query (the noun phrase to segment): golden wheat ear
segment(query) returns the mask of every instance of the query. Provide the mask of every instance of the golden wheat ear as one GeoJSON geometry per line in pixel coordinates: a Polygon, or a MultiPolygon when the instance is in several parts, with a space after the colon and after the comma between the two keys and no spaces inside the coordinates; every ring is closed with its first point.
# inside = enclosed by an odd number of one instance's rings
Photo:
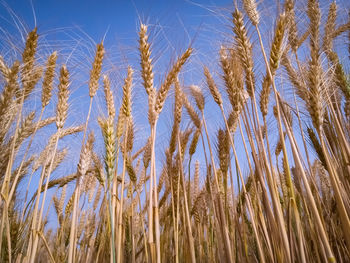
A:
{"type": "Polygon", "coordinates": [[[35,60],[35,56],[37,48],[38,39],[37,28],[33,28],[35,29],[29,33],[27,37],[25,46],[24,50],[22,54],[22,61],[23,65],[22,70],[22,77],[29,77],[28,74],[30,73],[34,66],[35,60]]]}
{"type": "Polygon", "coordinates": [[[153,67],[152,63],[150,45],[148,42],[147,26],[143,24],[142,23],[140,27],[139,38],[139,48],[141,59],[141,73],[144,87],[148,95],[150,94],[152,89],[153,89],[153,67]]]}
{"type": "Polygon", "coordinates": [[[235,46],[239,55],[241,63],[243,67],[245,74],[245,80],[246,88],[250,97],[252,97],[255,90],[255,79],[253,71],[254,65],[253,63],[252,46],[248,37],[244,22],[242,13],[237,9],[233,13],[233,25],[234,23],[233,31],[235,35],[235,46]]]}
{"type": "Polygon", "coordinates": [[[195,85],[191,85],[190,88],[191,93],[195,100],[197,106],[200,111],[204,110],[205,103],[205,99],[200,87],[195,85]]]}
{"type": "Polygon", "coordinates": [[[105,52],[104,48],[103,43],[99,43],[101,44],[97,44],[95,57],[94,60],[92,68],[90,72],[89,89],[89,94],[91,98],[94,97],[98,88],[98,82],[101,74],[102,64],[105,52]]]}
{"type": "Polygon", "coordinates": [[[67,116],[68,108],[68,99],[69,93],[68,89],[69,85],[69,72],[66,67],[67,66],[63,65],[60,71],[59,86],[58,99],[58,103],[56,109],[56,125],[58,129],[62,129],[66,120],[67,116]]]}
{"type": "Polygon", "coordinates": [[[78,165],[78,173],[82,176],[83,176],[88,172],[86,171],[90,168],[91,162],[91,157],[93,148],[93,144],[95,140],[94,133],[92,132],[88,135],[88,139],[86,143],[82,148],[78,165]]]}
{"type": "Polygon", "coordinates": [[[127,77],[126,77],[124,81],[123,92],[123,96],[122,107],[124,116],[127,118],[131,116],[131,102],[132,100],[131,95],[132,81],[133,71],[131,67],[128,67],[127,77]]]}
{"type": "Polygon", "coordinates": [[[116,112],[114,103],[114,99],[113,94],[111,90],[110,83],[110,81],[107,75],[104,75],[103,78],[104,87],[105,99],[107,105],[108,113],[109,118],[110,118],[114,119],[115,117],[116,112]]]}
{"type": "Polygon", "coordinates": [[[204,74],[206,78],[207,85],[211,93],[214,100],[218,105],[222,105],[223,102],[222,99],[221,95],[213,78],[208,68],[206,67],[204,67],[204,74]]]}
{"type": "MultiPolygon", "coordinates": [[[[183,94],[182,96],[183,102],[184,107],[185,107],[187,112],[196,128],[199,129],[201,128],[201,122],[200,118],[198,114],[192,106],[189,101],[186,95],[187,94],[183,94]]],[[[204,107],[203,108],[204,110],[204,107]]]]}
{"type": "Polygon", "coordinates": [[[193,50],[192,47],[188,48],[176,62],[173,66],[171,70],[169,72],[165,80],[161,86],[157,94],[155,102],[155,112],[159,115],[162,110],[166,97],[171,85],[173,84],[176,78],[182,67],[190,56],[193,50]]]}
{"type": "Polygon", "coordinates": [[[42,103],[42,108],[46,107],[48,105],[52,95],[53,81],[55,76],[55,72],[57,56],[57,52],[53,52],[49,57],[47,61],[46,69],[42,86],[42,95],[41,99],[42,103]]]}
{"type": "MultiPolygon", "coordinates": [[[[275,33],[271,48],[269,64],[272,77],[273,79],[279,66],[280,59],[282,54],[282,45],[286,24],[286,18],[284,14],[281,14],[278,21],[276,26],[275,33]]],[[[263,80],[262,89],[260,97],[260,109],[264,117],[267,115],[269,98],[270,94],[272,81],[269,76],[266,75],[263,80]]]]}
{"type": "Polygon", "coordinates": [[[249,18],[254,26],[258,25],[260,20],[260,15],[257,9],[257,4],[255,0],[243,0],[243,5],[246,12],[249,18]]]}
{"type": "Polygon", "coordinates": [[[98,122],[101,128],[104,140],[105,148],[105,168],[107,173],[107,177],[110,179],[114,174],[116,153],[116,146],[115,141],[116,143],[115,137],[116,137],[113,120],[112,121],[109,117],[108,119],[104,119],[98,118],[98,122]]]}
{"type": "Polygon", "coordinates": [[[294,0],[286,0],[285,3],[284,10],[285,8],[286,18],[286,23],[288,30],[288,40],[290,45],[293,52],[296,52],[298,47],[298,31],[296,22],[295,17],[295,12],[294,7],[295,3],[294,0]]]}
{"type": "Polygon", "coordinates": [[[19,61],[15,61],[13,65],[6,74],[7,74],[5,79],[7,83],[5,87],[4,87],[0,96],[0,116],[3,117],[7,112],[13,101],[13,98],[17,89],[18,89],[18,82],[17,84],[18,78],[18,73],[20,69],[20,63],[19,61]]]}

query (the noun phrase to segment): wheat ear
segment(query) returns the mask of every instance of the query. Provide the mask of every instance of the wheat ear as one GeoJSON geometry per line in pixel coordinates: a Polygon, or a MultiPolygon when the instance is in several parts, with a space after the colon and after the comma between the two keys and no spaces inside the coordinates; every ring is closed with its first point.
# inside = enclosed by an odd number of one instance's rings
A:
{"type": "Polygon", "coordinates": [[[162,84],[157,94],[155,102],[155,112],[159,115],[163,107],[166,97],[171,85],[173,84],[176,78],[182,67],[190,56],[192,52],[192,48],[188,48],[176,62],[173,66],[171,70],[169,72],[166,78],[162,84]]]}
{"type": "Polygon", "coordinates": [[[253,25],[258,25],[260,20],[260,15],[257,9],[257,4],[255,0],[243,0],[243,2],[244,8],[247,14],[253,25]]]}
{"type": "Polygon", "coordinates": [[[240,11],[236,9],[233,13],[233,20],[234,26],[233,31],[235,35],[235,42],[240,59],[245,72],[246,86],[248,93],[252,98],[254,91],[255,80],[253,71],[252,48],[252,46],[249,40],[247,35],[247,31],[244,25],[243,16],[240,11]]]}
{"type": "Polygon", "coordinates": [[[42,86],[42,95],[41,99],[42,103],[42,108],[46,107],[48,104],[51,98],[52,94],[53,82],[55,74],[56,63],[57,57],[57,52],[53,52],[49,57],[47,61],[46,69],[42,86]]]}
{"type": "Polygon", "coordinates": [[[90,72],[89,89],[89,93],[90,97],[94,97],[98,88],[98,82],[100,77],[105,50],[104,49],[103,43],[99,43],[101,44],[97,44],[95,57],[94,60],[92,68],[90,72]]]}
{"type": "MultiPolygon", "coordinates": [[[[274,77],[278,68],[282,52],[282,43],[284,35],[286,18],[284,14],[282,14],[279,18],[275,31],[275,35],[273,41],[270,53],[270,57],[269,64],[272,76],[273,77],[274,77]]],[[[262,90],[260,98],[260,109],[264,118],[267,114],[268,110],[268,105],[270,93],[270,89],[272,81],[268,75],[266,75],[263,81],[262,90]]]]}
{"type": "Polygon", "coordinates": [[[62,129],[65,121],[67,117],[68,105],[68,97],[69,93],[68,89],[69,83],[69,73],[65,65],[61,67],[60,75],[59,84],[58,103],[56,109],[56,123],[57,129],[62,129]]]}
{"type": "Polygon", "coordinates": [[[109,118],[110,118],[114,119],[115,117],[116,112],[114,103],[114,99],[113,94],[111,90],[110,83],[110,81],[107,75],[104,75],[103,77],[104,89],[105,99],[107,106],[108,114],[109,118]]]}

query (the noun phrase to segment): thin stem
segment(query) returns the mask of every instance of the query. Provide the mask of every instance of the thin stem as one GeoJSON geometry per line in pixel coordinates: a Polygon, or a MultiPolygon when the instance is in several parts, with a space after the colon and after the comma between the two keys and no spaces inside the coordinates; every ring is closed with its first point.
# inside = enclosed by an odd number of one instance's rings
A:
{"type": "Polygon", "coordinates": [[[223,116],[226,128],[229,134],[230,143],[235,157],[237,167],[238,167],[239,174],[242,184],[243,192],[247,199],[247,205],[250,216],[251,214],[252,220],[253,230],[255,235],[258,248],[259,257],[261,262],[265,262],[265,259],[261,244],[261,243],[257,230],[257,226],[256,226],[253,212],[250,201],[249,195],[248,195],[245,187],[244,180],[242,176],[240,167],[236,151],[230,131],[225,115],[224,109],[222,104],[220,104],[220,109],[223,116]]]}
{"type": "MultiPolygon", "coordinates": [[[[191,262],[195,263],[196,261],[195,255],[194,244],[192,233],[191,222],[190,218],[188,205],[186,191],[184,173],[183,175],[182,155],[181,151],[182,151],[181,147],[179,131],[177,134],[178,148],[180,163],[180,168],[179,166],[180,174],[180,178],[182,181],[182,185],[184,198],[185,208],[185,217],[187,225],[187,231],[189,244],[190,248],[191,262]]],[[[179,193],[179,188],[178,191],[179,193]]]]}
{"type": "MultiPolygon", "coordinates": [[[[53,166],[58,145],[59,137],[61,131],[60,127],[57,132],[56,137],[55,143],[52,156],[50,163],[49,170],[48,168],[47,174],[46,183],[42,201],[41,208],[39,215],[37,226],[33,225],[35,233],[34,232],[35,237],[30,257],[30,263],[34,263],[38,244],[38,237],[39,239],[38,232],[40,231],[41,225],[42,216],[44,208],[49,181],[53,166]]],[[[38,190],[41,189],[41,184],[38,189],[38,190]]],[[[44,171],[43,176],[46,175],[44,171]]],[[[39,199],[36,201],[39,202],[39,199]]]]}
{"type": "Polygon", "coordinates": [[[126,161],[127,155],[126,157],[127,146],[129,119],[127,118],[125,126],[124,143],[124,155],[123,162],[122,177],[121,188],[120,205],[118,217],[118,221],[117,244],[117,263],[121,263],[121,254],[122,230],[122,224],[123,224],[122,220],[123,212],[124,192],[125,177],[126,169],[126,161]]]}
{"type": "MultiPolygon", "coordinates": [[[[72,263],[73,261],[73,255],[74,253],[76,240],[74,239],[76,238],[75,233],[77,229],[75,228],[78,215],[77,214],[77,210],[79,206],[80,191],[80,187],[82,178],[80,177],[79,176],[76,182],[76,187],[74,193],[74,198],[72,216],[72,222],[70,230],[69,247],[68,259],[68,263],[72,263]]],[[[88,113],[87,118],[85,124],[83,138],[82,143],[82,147],[84,147],[85,143],[86,136],[88,124],[91,113],[93,98],[94,97],[90,97],[90,101],[88,113]]]]}

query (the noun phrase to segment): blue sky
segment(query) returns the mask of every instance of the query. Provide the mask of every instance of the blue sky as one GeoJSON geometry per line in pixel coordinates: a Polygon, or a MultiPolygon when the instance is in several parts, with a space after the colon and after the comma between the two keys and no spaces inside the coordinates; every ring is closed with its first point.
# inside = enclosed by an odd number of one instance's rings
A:
{"type": "MultiPolygon", "coordinates": [[[[183,1],[140,0],[128,1],[124,0],[106,1],[88,0],[84,1],[70,0],[12,0],[0,1],[0,28],[10,34],[0,34],[0,52],[5,58],[10,56],[11,47],[7,41],[9,37],[16,47],[23,47],[21,36],[24,30],[17,21],[23,22],[25,29],[29,31],[36,25],[39,31],[43,58],[53,51],[58,50],[61,57],[67,63],[72,75],[72,92],[69,100],[71,105],[67,125],[77,125],[83,123],[86,117],[89,100],[87,83],[95,48],[95,44],[103,39],[107,50],[103,72],[110,74],[117,108],[121,97],[121,85],[126,73],[126,68],[129,64],[136,70],[135,75],[133,96],[134,100],[133,111],[136,124],[136,150],[144,144],[149,134],[149,128],[147,120],[147,97],[140,80],[139,67],[139,56],[137,52],[138,29],[141,21],[149,25],[150,39],[152,46],[152,55],[155,65],[155,84],[157,89],[172,63],[191,43],[196,51],[184,68],[180,78],[184,85],[196,84],[201,86],[207,96],[206,115],[213,144],[217,129],[224,126],[217,106],[212,100],[203,81],[203,65],[207,65],[211,70],[218,81],[220,87],[217,51],[221,44],[232,40],[230,13],[234,8],[231,0],[203,0],[183,1]],[[10,8],[14,12],[11,17],[10,8]]],[[[172,122],[172,108],[173,98],[171,92],[160,118],[157,141],[159,167],[164,159],[163,150],[168,144],[172,122]]],[[[271,28],[276,12],[275,0],[259,1],[259,8],[264,19],[261,24],[262,29],[269,29],[268,33],[264,33],[263,37],[267,47],[272,37],[271,28]]],[[[95,130],[99,141],[96,145],[96,151],[103,155],[103,145],[97,124],[97,117],[106,113],[102,87],[100,87],[94,104],[90,127],[95,130]]],[[[81,134],[71,139],[63,140],[59,148],[70,145],[70,162],[59,170],[66,175],[75,171],[79,156],[81,141],[81,134]]],[[[257,79],[261,78],[265,72],[262,59],[255,60],[255,71],[257,79]]],[[[343,7],[350,8],[347,0],[336,1],[342,7],[340,20],[348,14],[343,7]]],[[[330,2],[321,0],[322,13],[326,13],[330,2]]],[[[49,106],[50,116],[54,111],[57,98],[55,96],[49,106]]],[[[41,140],[34,145],[34,150],[43,147],[48,140],[41,140]]],[[[33,103],[40,105],[40,92],[33,96],[33,103]]],[[[260,46],[254,45],[254,55],[260,54],[260,46]]],[[[276,125],[271,117],[271,131],[275,133],[276,125]]],[[[195,156],[191,164],[198,158],[204,166],[203,156],[195,156]]],[[[189,118],[184,115],[183,128],[189,123],[189,118]]],[[[244,172],[249,171],[246,162],[242,162],[244,172]]],[[[297,0],[297,7],[304,10],[305,6],[297,0]]],[[[238,148],[243,149],[240,143],[241,139],[238,135],[238,148]]],[[[256,44],[256,37],[253,33],[252,42],[256,44]]],[[[300,21],[300,30],[305,21],[300,21]]],[[[254,32],[248,25],[249,33],[254,32]]],[[[272,140],[273,145],[278,137],[272,140]]],[[[55,175],[62,176],[58,171],[55,175]]]]}
{"type": "MultiPolygon", "coordinates": [[[[141,21],[149,25],[150,39],[152,43],[152,55],[155,65],[155,84],[157,89],[174,60],[191,44],[195,50],[194,56],[184,68],[186,77],[181,77],[185,85],[194,84],[201,85],[203,63],[215,66],[217,62],[213,63],[215,55],[211,56],[218,47],[218,39],[222,38],[221,32],[230,32],[229,20],[219,15],[232,8],[232,3],[228,1],[205,1],[192,2],[188,1],[70,1],[34,0],[32,1],[0,1],[0,27],[5,34],[0,35],[0,53],[7,59],[14,60],[16,55],[20,60],[20,52],[24,46],[25,33],[37,26],[39,37],[38,59],[44,61],[51,52],[57,50],[62,62],[66,62],[71,73],[71,90],[69,116],[65,127],[82,124],[86,118],[89,100],[87,83],[96,44],[104,39],[106,53],[103,72],[109,74],[112,80],[112,87],[117,108],[121,97],[121,85],[126,72],[126,67],[130,64],[135,70],[133,97],[134,97],[133,113],[136,125],[135,151],[139,149],[146,141],[149,134],[149,126],[147,120],[147,96],[141,84],[140,75],[137,71],[139,67],[139,56],[137,52],[138,29],[141,21]]],[[[161,172],[161,164],[164,159],[163,150],[168,144],[172,122],[172,108],[173,98],[171,93],[160,117],[158,128],[157,147],[158,172],[161,172]]],[[[69,146],[69,154],[66,162],[52,174],[52,179],[74,173],[78,162],[82,138],[81,134],[64,139],[59,142],[59,150],[69,146]]],[[[95,132],[96,139],[95,150],[101,157],[104,153],[103,142],[97,122],[97,117],[106,113],[102,85],[95,98],[92,115],[88,127],[95,132]]],[[[38,132],[39,140],[33,141],[32,152],[39,152],[46,144],[49,137],[55,130],[54,124],[52,127],[38,132]]],[[[216,105],[209,103],[207,118],[211,119],[212,127],[216,131],[219,120],[214,113],[218,110],[216,105]]],[[[46,116],[53,116],[58,98],[54,95],[45,113],[46,116]]],[[[33,106],[40,109],[40,99],[41,91],[39,87],[30,100],[33,106]]],[[[32,183],[32,193],[36,188],[39,174],[35,174],[32,183]]],[[[183,125],[184,129],[190,121],[188,117],[184,117],[183,125]]],[[[27,181],[25,180],[21,189],[25,190],[27,181]]],[[[198,156],[203,166],[203,157],[198,156]]]]}
{"type": "MultiPolygon", "coordinates": [[[[144,22],[149,25],[150,37],[152,44],[152,55],[155,65],[155,83],[158,87],[174,59],[192,43],[195,53],[183,70],[182,80],[185,85],[193,84],[200,85],[206,90],[203,80],[203,65],[207,65],[217,79],[220,72],[218,68],[217,51],[222,41],[232,41],[230,14],[234,8],[231,0],[202,0],[184,1],[139,0],[129,1],[124,0],[106,1],[89,0],[83,1],[55,0],[13,0],[11,1],[0,1],[0,27],[10,33],[16,46],[23,46],[19,32],[24,30],[20,26],[16,27],[15,21],[22,21],[26,29],[31,30],[36,24],[44,50],[44,58],[53,51],[58,49],[60,55],[69,62],[67,67],[71,70],[72,76],[71,113],[70,124],[79,123],[86,117],[88,100],[87,82],[96,43],[103,39],[107,50],[104,69],[104,73],[110,74],[115,87],[114,93],[117,106],[121,96],[120,86],[125,75],[127,65],[132,65],[135,70],[134,101],[134,109],[135,121],[140,132],[140,145],[146,140],[145,129],[148,129],[147,116],[147,103],[146,94],[142,87],[140,77],[137,71],[139,67],[139,57],[137,51],[138,30],[140,21],[144,22]],[[10,8],[18,18],[12,20],[10,8]]],[[[171,95],[161,116],[159,140],[163,147],[167,145],[169,134],[168,130],[172,124],[171,116],[172,106],[171,95]]],[[[260,1],[258,7],[264,19],[261,23],[262,29],[267,28],[271,32],[271,19],[276,15],[276,5],[274,0],[260,1]]],[[[207,116],[211,131],[215,132],[219,126],[223,126],[221,118],[217,118],[218,108],[212,103],[212,99],[208,97],[207,116]]],[[[93,112],[94,118],[105,112],[102,87],[100,88],[93,112]]],[[[258,80],[265,73],[262,61],[258,58],[255,62],[255,70],[258,80]]],[[[9,50],[4,36],[0,34],[0,52],[5,57],[9,50]]],[[[347,13],[343,10],[349,6],[345,0],[338,1],[342,20],[347,13]]],[[[321,1],[321,7],[324,15],[327,11],[330,1],[321,1]]],[[[264,33],[264,38],[267,47],[272,37],[272,32],[264,33]]],[[[304,10],[305,7],[301,1],[296,1],[297,8],[304,10]]],[[[260,53],[259,47],[255,44],[254,49],[255,56],[260,53]]],[[[256,37],[253,33],[252,42],[256,44],[256,37]]],[[[49,106],[54,109],[56,103],[52,102],[49,106]]],[[[299,29],[303,28],[300,22],[299,29]]]]}
{"type": "MultiPolygon", "coordinates": [[[[67,60],[72,76],[71,112],[68,124],[79,124],[86,118],[88,100],[87,82],[96,43],[104,39],[107,52],[103,72],[111,75],[112,82],[115,87],[114,92],[117,108],[121,95],[120,86],[125,75],[127,65],[131,65],[135,69],[134,102],[134,115],[139,133],[139,145],[143,144],[148,136],[147,109],[147,98],[142,86],[138,71],[139,65],[139,56],[137,52],[138,29],[140,21],[144,22],[149,25],[150,37],[152,44],[152,55],[155,65],[155,83],[158,87],[174,59],[192,43],[195,51],[189,62],[184,68],[181,78],[185,85],[194,84],[199,85],[208,93],[203,82],[203,65],[207,65],[217,79],[220,72],[218,68],[217,51],[222,41],[232,41],[230,14],[234,8],[231,0],[203,0],[183,1],[140,0],[128,1],[124,0],[106,1],[88,0],[84,1],[54,0],[14,0],[10,1],[0,1],[0,27],[10,33],[16,46],[23,46],[19,32],[24,30],[13,21],[22,21],[26,29],[31,30],[36,24],[40,37],[41,49],[44,45],[43,57],[46,58],[48,54],[57,49],[60,56],[67,60]],[[12,20],[10,8],[18,18],[12,20]]],[[[162,147],[166,147],[170,135],[168,131],[172,124],[172,99],[171,94],[161,115],[158,141],[162,147]]],[[[271,19],[276,15],[276,5],[274,0],[260,1],[258,7],[264,19],[261,23],[262,29],[267,28],[271,32],[271,19]]],[[[207,115],[210,130],[213,134],[218,128],[223,126],[217,107],[207,95],[207,115]]],[[[100,87],[93,111],[93,119],[106,112],[103,97],[103,89],[100,87]]],[[[255,70],[258,80],[265,73],[262,61],[258,58],[255,62],[255,70]]],[[[10,50],[6,44],[6,38],[0,34],[0,52],[4,57],[10,50]]],[[[322,12],[326,14],[330,1],[321,1],[322,12]]],[[[267,47],[272,37],[272,32],[264,33],[264,38],[267,47]]],[[[349,7],[345,0],[337,1],[340,7],[349,7]]],[[[297,8],[305,9],[302,2],[296,1],[297,8]]],[[[260,54],[259,46],[255,44],[254,51],[256,55],[260,54]]],[[[55,96],[50,106],[52,111],[55,106],[55,96]]],[[[256,44],[256,37],[253,33],[252,42],[256,44]]],[[[76,145],[78,150],[80,141],[76,140],[76,145]]],[[[40,93],[36,98],[35,102],[40,100],[40,93]]],[[[344,10],[339,10],[344,19],[344,10]]],[[[97,128],[96,122],[90,122],[97,128]]],[[[302,23],[298,27],[302,29],[302,23]]]]}
{"type": "MultiPolygon", "coordinates": [[[[27,30],[31,30],[36,24],[42,42],[47,41],[44,58],[57,47],[60,55],[69,56],[73,49],[77,48],[68,64],[68,68],[72,71],[73,79],[78,80],[77,74],[84,74],[85,82],[90,68],[94,53],[94,45],[103,39],[107,50],[105,62],[104,73],[112,71],[116,83],[122,81],[125,75],[126,66],[130,64],[137,70],[139,66],[139,57],[137,51],[138,29],[141,20],[149,25],[150,37],[152,44],[152,54],[155,64],[155,85],[159,84],[175,58],[192,43],[195,50],[195,53],[189,65],[185,70],[190,73],[185,79],[186,85],[193,84],[199,84],[202,80],[202,70],[203,62],[211,67],[217,64],[212,62],[215,56],[214,52],[219,46],[218,39],[222,38],[222,32],[230,32],[228,17],[221,17],[222,12],[230,17],[228,11],[232,9],[232,3],[226,0],[216,1],[148,1],[144,0],[126,1],[72,1],[34,0],[32,1],[8,1],[7,4],[24,24],[27,30]],[[83,72],[75,72],[74,68],[80,68],[83,72]],[[117,70],[111,70],[110,64],[117,68],[117,70]],[[79,66],[75,66],[77,62],[79,66]]],[[[135,118],[141,120],[140,125],[147,127],[147,122],[143,124],[142,120],[145,116],[141,114],[147,110],[139,110],[138,102],[143,101],[146,95],[140,86],[139,74],[135,73],[135,83],[134,95],[137,107],[135,109],[135,118]]],[[[3,28],[17,36],[19,30],[15,27],[5,3],[0,12],[3,28]]],[[[76,99],[85,96],[83,100],[79,100],[79,104],[88,103],[86,88],[79,87],[85,83],[72,85],[74,90],[71,98],[72,110],[76,108],[74,104],[76,99]]],[[[86,112],[80,110],[78,121],[85,117],[86,112]]],[[[163,113],[167,116],[165,125],[172,125],[171,121],[168,121],[170,114],[163,113]]],[[[103,103],[103,92],[101,88],[99,92],[101,103],[103,103]]],[[[120,90],[115,93],[117,102],[121,94],[120,90]]],[[[1,48],[3,53],[8,51],[6,45],[1,48]]],[[[171,113],[171,102],[169,98],[169,107],[171,113]]]]}
{"type": "MultiPolygon", "coordinates": [[[[164,26],[169,26],[173,24],[179,24],[179,21],[188,27],[198,27],[202,22],[206,22],[210,19],[207,8],[212,8],[225,6],[229,6],[231,2],[226,0],[212,1],[182,1],[140,0],[131,1],[123,0],[116,0],[98,1],[94,0],[78,1],[60,0],[62,1],[46,0],[36,0],[30,1],[24,0],[20,1],[7,1],[10,8],[30,26],[34,25],[33,8],[34,10],[38,28],[42,30],[65,27],[79,26],[88,34],[92,37],[97,39],[102,38],[107,30],[109,31],[107,39],[115,37],[120,39],[132,37],[136,31],[139,20],[148,21],[151,23],[160,23],[164,26]]],[[[1,15],[7,12],[2,8],[1,15]]]]}

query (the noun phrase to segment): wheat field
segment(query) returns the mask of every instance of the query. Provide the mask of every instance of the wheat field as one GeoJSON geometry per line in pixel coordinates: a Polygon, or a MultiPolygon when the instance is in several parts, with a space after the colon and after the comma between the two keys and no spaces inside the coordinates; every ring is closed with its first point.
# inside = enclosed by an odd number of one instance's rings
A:
{"type": "Polygon", "coordinates": [[[95,46],[87,72],[88,80],[85,85],[87,107],[82,107],[83,117],[79,123],[69,121],[77,112],[70,109],[80,101],[70,99],[75,84],[72,80],[79,70],[63,60],[58,49],[43,57],[40,28],[34,28],[25,37],[25,46],[12,57],[0,53],[0,262],[118,262],[350,262],[350,13],[344,3],[305,0],[305,9],[296,8],[294,0],[285,0],[273,18],[267,18],[259,3],[253,0],[231,3],[226,26],[231,30],[210,60],[218,67],[203,63],[199,65],[200,78],[189,85],[184,70],[196,52],[195,40],[173,59],[169,59],[169,68],[155,69],[154,39],[149,25],[142,21],[138,27],[137,52],[137,67],[130,65],[119,72],[123,79],[116,82],[106,64],[107,48],[102,40],[95,46]],[[136,117],[145,109],[145,125],[141,130],[136,117]],[[142,97],[145,105],[140,106],[134,95],[142,97]],[[266,19],[273,19],[272,27],[266,28],[266,19]],[[74,173],[66,173],[66,166],[74,167],[74,173]],[[212,111],[217,113],[215,117],[208,117],[212,111]],[[31,99],[34,95],[38,98],[34,104],[31,99]],[[162,113],[171,118],[161,118],[162,113]]]}

